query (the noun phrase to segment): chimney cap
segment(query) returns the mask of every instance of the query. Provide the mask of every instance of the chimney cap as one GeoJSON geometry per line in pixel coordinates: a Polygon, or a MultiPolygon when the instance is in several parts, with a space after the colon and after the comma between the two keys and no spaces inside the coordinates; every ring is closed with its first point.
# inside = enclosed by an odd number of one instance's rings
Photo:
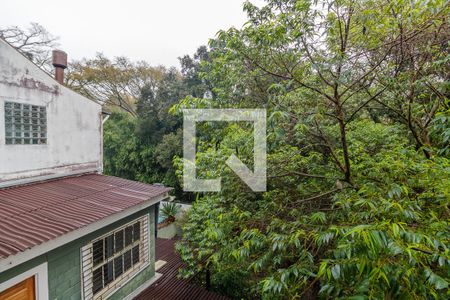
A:
{"type": "Polygon", "coordinates": [[[63,69],[67,68],[67,53],[63,51],[59,50],[53,50],[52,53],[52,63],[54,67],[58,67],[63,69]]]}

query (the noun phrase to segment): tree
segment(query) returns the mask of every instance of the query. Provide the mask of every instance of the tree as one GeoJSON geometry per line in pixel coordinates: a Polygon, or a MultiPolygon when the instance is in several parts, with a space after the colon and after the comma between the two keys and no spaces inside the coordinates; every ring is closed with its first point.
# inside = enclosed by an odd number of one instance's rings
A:
{"type": "Polygon", "coordinates": [[[213,97],[211,84],[201,76],[201,73],[206,71],[205,66],[210,60],[210,51],[207,46],[200,46],[197,50],[193,57],[186,55],[180,58],[179,59],[181,66],[181,72],[183,76],[183,80],[186,88],[190,96],[195,97],[201,98],[207,96],[213,97]]]}
{"type": "Polygon", "coordinates": [[[136,104],[144,86],[157,90],[166,70],[163,66],[153,67],[144,61],[134,62],[125,57],[117,57],[111,60],[99,52],[94,59],[85,59],[71,63],[71,67],[66,77],[66,84],[73,89],[85,96],[105,104],[112,109],[121,109],[137,117],[136,104]]]}
{"type": "Polygon", "coordinates": [[[200,47],[192,59],[187,55],[180,59],[182,66],[182,74],[174,68],[167,69],[162,67],[152,68],[145,64],[142,72],[135,72],[136,65],[125,60],[119,65],[100,55],[96,60],[84,61],[70,76],[70,80],[75,80],[77,89],[92,97],[105,97],[103,102],[122,109],[129,113],[130,117],[115,112],[105,126],[105,173],[151,183],[159,182],[174,188],[174,193],[180,201],[192,201],[192,194],[183,192],[173,164],[173,158],[182,156],[182,117],[169,113],[170,108],[181,99],[199,95],[203,96],[209,93],[208,87],[204,80],[200,79],[201,65],[208,60],[208,51],[206,47],[200,47]],[[120,90],[123,86],[135,86],[135,89],[120,90]],[[133,101],[124,101],[131,98],[133,101]],[[124,153],[121,148],[127,149],[124,153]]]}
{"type": "Polygon", "coordinates": [[[15,26],[0,28],[0,37],[6,41],[31,60],[38,66],[49,73],[53,71],[52,60],[52,55],[51,51],[58,46],[57,42],[58,38],[49,33],[45,28],[37,23],[31,23],[29,27],[25,29],[15,26]]]}
{"type": "Polygon", "coordinates": [[[141,87],[139,95],[135,102],[135,114],[114,112],[105,125],[105,137],[104,141],[105,149],[105,173],[150,183],[162,183],[175,189],[175,194],[179,200],[187,200],[189,196],[182,192],[179,181],[175,173],[175,169],[172,164],[172,157],[181,155],[182,151],[181,119],[169,113],[169,108],[181,98],[185,96],[183,79],[177,69],[162,69],[158,81],[151,84],[146,84],[141,87]]]}
{"type": "MultiPolygon", "coordinates": [[[[444,70],[436,67],[447,60],[449,3],[442,1],[292,1],[268,0],[266,6],[258,8],[248,3],[244,5],[250,19],[242,29],[223,31],[211,43],[210,61],[202,66],[204,79],[211,84],[215,99],[186,98],[173,108],[176,113],[184,107],[265,107],[268,111],[268,192],[253,194],[225,165],[225,161],[232,153],[251,166],[252,156],[252,136],[247,124],[198,124],[199,132],[208,136],[198,141],[196,164],[202,178],[222,178],[223,190],[218,194],[200,193],[184,225],[184,237],[177,247],[186,264],[182,275],[209,274],[213,288],[234,298],[293,299],[314,299],[318,298],[391,299],[448,298],[450,259],[449,211],[450,187],[449,161],[442,143],[447,134],[448,91],[449,79],[444,70]],[[431,127],[435,128],[429,139],[425,139],[431,127]]],[[[175,165],[182,166],[180,158],[175,165]]]]}
{"type": "MultiPolygon", "coordinates": [[[[407,127],[415,144],[417,149],[421,149],[428,158],[432,155],[431,146],[436,143],[431,139],[430,132],[432,121],[436,115],[449,108],[448,99],[449,94],[448,75],[450,70],[445,62],[450,58],[449,54],[450,26],[448,20],[448,3],[438,1],[430,5],[423,2],[412,3],[407,6],[394,1],[390,5],[384,16],[379,18],[383,23],[391,24],[391,29],[387,32],[379,27],[367,26],[372,33],[376,35],[384,47],[374,48],[372,56],[380,56],[381,48],[390,49],[385,62],[374,78],[374,83],[382,88],[385,94],[382,100],[378,97],[371,103],[366,104],[374,111],[378,111],[380,115],[386,116],[403,124],[407,127]],[[389,42],[391,36],[395,36],[395,43],[389,42]]],[[[366,93],[370,94],[372,90],[366,89],[366,93]]]]}

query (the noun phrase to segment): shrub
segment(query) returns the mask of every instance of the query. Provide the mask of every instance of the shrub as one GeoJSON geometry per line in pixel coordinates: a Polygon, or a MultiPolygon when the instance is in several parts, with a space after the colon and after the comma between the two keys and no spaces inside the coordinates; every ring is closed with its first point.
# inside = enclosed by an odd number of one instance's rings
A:
{"type": "Polygon", "coordinates": [[[175,221],[176,214],[180,211],[180,208],[181,206],[175,203],[171,202],[167,203],[162,204],[161,211],[161,215],[170,223],[171,223],[175,221]]]}

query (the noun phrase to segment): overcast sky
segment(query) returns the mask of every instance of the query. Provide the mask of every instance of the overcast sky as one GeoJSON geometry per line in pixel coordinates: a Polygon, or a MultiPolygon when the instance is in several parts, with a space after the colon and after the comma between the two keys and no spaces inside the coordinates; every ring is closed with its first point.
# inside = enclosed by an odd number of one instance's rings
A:
{"type": "MultiPolygon", "coordinates": [[[[1,2],[0,19],[0,27],[15,25],[26,26],[31,22],[36,22],[42,25],[51,33],[59,37],[60,48],[68,53],[69,58],[76,59],[94,56],[96,52],[101,52],[110,57],[124,55],[134,60],[144,59],[153,65],[179,66],[177,58],[185,54],[193,54],[198,46],[204,44],[221,29],[226,29],[232,26],[240,28],[247,19],[242,9],[244,0],[73,0],[69,1],[59,0],[5,0],[1,2]]],[[[263,0],[253,0],[252,3],[261,4],[263,0]]]]}

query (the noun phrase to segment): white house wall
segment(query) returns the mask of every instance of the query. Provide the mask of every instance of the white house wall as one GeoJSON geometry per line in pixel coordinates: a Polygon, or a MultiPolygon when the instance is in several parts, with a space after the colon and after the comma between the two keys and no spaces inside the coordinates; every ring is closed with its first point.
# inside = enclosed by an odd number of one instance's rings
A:
{"type": "Polygon", "coordinates": [[[92,170],[102,171],[102,125],[101,106],[61,85],[5,42],[0,39],[0,183],[38,176],[48,176],[92,170]],[[5,138],[5,101],[45,106],[47,111],[47,145],[7,145],[5,138]]]}

